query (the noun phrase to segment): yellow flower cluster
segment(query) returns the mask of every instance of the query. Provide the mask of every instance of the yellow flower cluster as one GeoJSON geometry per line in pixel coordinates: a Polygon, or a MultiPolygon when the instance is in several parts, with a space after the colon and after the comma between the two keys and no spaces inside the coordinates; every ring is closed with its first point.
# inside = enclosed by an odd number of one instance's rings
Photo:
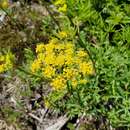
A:
{"type": "Polygon", "coordinates": [[[12,53],[8,53],[5,55],[0,54],[0,73],[2,73],[12,68],[13,67],[13,63],[12,60],[14,59],[14,55],[13,57],[12,53]]]}
{"type": "Polygon", "coordinates": [[[64,31],[60,31],[58,34],[59,38],[64,39],[62,38],[67,38],[68,35],[67,32],[64,31]]]}
{"type": "Polygon", "coordinates": [[[4,9],[7,9],[9,6],[9,0],[1,0],[0,3],[0,7],[4,9]]]}
{"type": "Polygon", "coordinates": [[[87,82],[87,76],[93,73],[93,69],[92,64],[89,60],[88,55],[83,49],[76,49],[76,48],[72,42],[62,42],[59,40],[55,38],[52,38],[49,42],[48,44],[42,44],[42,43],[37,45],[36,50],[37,57],[34,61],[31,66],[31,69],[33,73],[40,72],[43,74],[43,77],[49,79],[51,86],[56,90],[62,89],[66,88],[67,81],[71,81],[73,87],[77,86],[79,84],[86,84],[87,82]]]}
{"type": "Polygon", "coordinates": [[[67,7],[66,0],[55,0],[54,4],[57,8],[58,6],[58,11],[61,12],[65,13],[67,11],[67,7]]]}

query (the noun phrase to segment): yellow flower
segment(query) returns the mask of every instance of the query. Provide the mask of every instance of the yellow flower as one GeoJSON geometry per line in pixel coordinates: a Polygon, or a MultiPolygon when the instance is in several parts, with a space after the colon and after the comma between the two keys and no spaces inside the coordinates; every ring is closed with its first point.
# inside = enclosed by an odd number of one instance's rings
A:
{"type": "Polygon", "coordinates": [[[73,80],[72,78],[72,86],[75,87],[78,85],[78,81],[74,78],[73,80]]]}
{"type": "Polygon", "coordinates": [[[46,65],[49,64],[47,65],[51,65],[55,64],[55,57],[54,53],[52,53],[48,54],[50,53],[46,54],[45,59],[44,61],[46,65]]]}
{"type": "Polygon", "coordinates": [[[77,66],[78,65],[82,63],[82,60],[78,57],[74,57],[74,62],[77,66]]]}
{"type": "Polygon", "coordinates": [[[57,90],[64,89],[66,84],[66,80],[63,78],[65,77],[60,76],[56,77],[56,78],[52,80],[51,85],[54,89],[55,90],[57,90]]]}
{"type": "Polygon", "coordinates": [[[56,44],[54,51],[56,56],[61,54],[62,56],[64,53],[65,45],[63,44],[58,44],[60,43],[56,44]]]}
{"type": "Polygon", "coordinates": [[[45,107],[49,108],[51,106],[48,100],[46,98],[44,101],[45,107]]]}
{"type": "Polygon", "coordinates": [[[63,55],[59,55],[56,57],[55,64],[55,65],[62,66],[64,65],[65,61],[65,56],[63,55]]]}
{"type": "Polygon", "coordinates": [[[66,38],[67,36],[67,32],[63,31],[60,31],[58,34],[60,38],[66,38]]]}
{"type": "Polygon", "coordinates": [[[74,47],[74,44],[70,42],[66,42],[68,43],[65,43],[65,49],[72,49],[73,51],[74,47]]]}
{"type": "Polygon", "coordinates": [[[43,72],[44,76],[48,78],[52,78],[55,74],[55,68],[54,68],[51,66],[46,66],[43,70],[43,72]]]}
{"type": "Polygon", "coordinates": [[[1,55],[0,58],[0,62],[3,62],[5,60],[5,56],[3,55],[1,55]]]}
{"type": "Polygon", "coordinates": [[[44,44],[40,44],[38,45],[37,45],[36,49],[36,53],[40,53],[44,51],[45,49],[45,45],[44,44]]]}
{"type": "Polygon", "coordinates": [[[85,79],[81,79],[79,82],[79,84],[86,84],[87,82],[87,80],[85,79]]]}
{"type": "Polygon", "coordinates": [[[9,6],[9,0],[2,0],[0,4],[0,7],[4,8],[2,9],[7,9],[9,6]]]}
{"type": "Polygon", "coordinates": [[[0,73],[2,73],[12,68],[13,68],[13,64],[14,56],[12,53],[8,53],[5,55],[0,55],[0,73]]]}
{"type": "Polygon", "coordinates": [[[54,44],[55,45],[58,41],[58,39],[53,37],[49,40],[49,44],[54,44]]]}
{"type": "Polygon", "coordinates": [[[70,49],[66,49],[65,52],[66,55],[73,55],[74,51],[73,48],[68,48],[70,49]]]}
{"type": "Polygon", "coordinates": [[[71,68],[65,68],[63,69],[63,73],[64,77],[68,80],[71,80],[72,78],[77,76],[77,71],[75,69],[71,68]]]}
{"type": "MultiPolygon", "coordinates": [[[[39,70],[43,70],[41,71],[43,74],[44,78],[49,78],[51,86],[55,89],[53,90],[65,89],[67,84],[66,83],[68,80],[71,81],[73,87],[75,87],[79,84],[86,84],[87,82],[86,76],[87,76],[93,73],[93,70],[92,63],[87,61],[88,59],[88,57],[87,52],[80,48],[77,51],[75,45],[71,42],[65,42],[65,41],[60,43],[61,40],[59,40],[55,38],[54,39],[52,38],[49,42],[48,44],[39,44],[36,49],[37,54],[37,58],[32,64],[31,68],[32,72],[35,72],[39,70]]],[[[68,35],[64,32],[60,32],[58,33],[62,36],[60,37],[65,37],[68,35]]]]}
{"type": "Polygon", "coordinates": [[[9,52],[6,56],[6,63],[5,64],[6,68],[12,68],[13,66],[12,62],[13,58],[13,55],[10,53],[9,52]]]}
{"type": "Polygon", "coordinates": [[[93,68],[91,63],[89,62],[83,62],[79,64],[79,68],[80,72],[83,72],[81,73],[85,76],[87,73],[88,75],[93,73],[93,68]]]}
{"type": "Polygon", "coordinates": [[[54,4],[58,9],[59,12],[63,12],[63,13],[67,11],[67,7],[66,0],[56,0],[54,3],[54,4]]]}
{"type": "Polygon", "coordinates": [[[64,12],[63,13],[67,11],[67,4],[64,4],[64,5],[58,8],[59,13],[60,12],[64,12]]]}
{"type": "Polygon", "coordinates": [[[66,57],[68,56],[69,58],[71,55],[71,58],[74,54],[74,48],[73,44],[65,44],[66,45],[65,48],[65,52],[64,50],[66,57]]]}
{"type": "Polygon", "coordinates": [[[36,59],[32,64],[31,66],[31,70],[33,73],[41,69],[41,61],[40,61],[36,59]]]}
{"type": "Polygon", "coordinates": [[[64,0],[56,0],[54,4],[57,5],[62,5],[66,3],[66,1],[64,0]]]}
{"type": "Polygon", "coordinates": [[[77,51],[77,55],[79,58],[86,57],[88,55],[85,51],[80,49],[80,50],[77,51]]]}
{"type": "Polygon", "coordinates": [[[42,62],[44,62],[45,58],[45,54],[44,53],[40,53],[37,55],[37,59],[42,62]]]}
{"type": "Polygon", "coordinates": [[[73,59],[72,55],[68,54],[69,55],[65,55],[65,63],[66,65],[70,65],[73,64],[74,58],[73,59]]]}
{"type": "Polygon", "coordinates": [[[0,73],[3,73],[5,71],[5,67],[3,63],[1,66],[0,64],[0,73]]]}
{"type": "Polygon", "coordinates": [[[54,43],[50,43],[45,46],[46,52],[46,54],[52,53],[54,48],[55,48],[55,44],[54,43]]]}

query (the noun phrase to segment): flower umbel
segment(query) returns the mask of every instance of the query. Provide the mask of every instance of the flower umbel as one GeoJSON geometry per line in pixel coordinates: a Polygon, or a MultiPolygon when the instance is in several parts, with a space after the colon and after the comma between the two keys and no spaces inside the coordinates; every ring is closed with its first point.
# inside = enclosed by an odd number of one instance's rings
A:
{"type": "Polygon", "coordinates": [[[67,11],[67,7],[66,0],[55,0],[54,4],[58,9],[59,12],[65,13],[67,11]]]}
{"type": "Polygon", "coordinates": [[[52,37],[48,44],[42,44],[42,43],[37,45],[36,50],[37,57],[32,64],[32,65],[31,69],[33,73],[41,71],[42,74],[44,78],[49,80],[50,84],[53,88],[55,90],[65,89],[67,85],[67,81],[71,81],[73,87],[75,87],[79,84],[86,84],[88,81],[86,79],[87,76],[92,74],[93,73],[93,69],[91,61],[89,60],[87,52],[80,48],[76,49],[75,45],[71,42],[61,42],[60,40],[53,38],[55,39],[54,41],[52,37]]]}
{"type": "Polygon", "coordinates": [[[0,54],[0,73],[2,73],[11,69],[12,67],[13,69],[13,65],[14,55],[11,53],[9,52],[5,55],[0,54]]]}

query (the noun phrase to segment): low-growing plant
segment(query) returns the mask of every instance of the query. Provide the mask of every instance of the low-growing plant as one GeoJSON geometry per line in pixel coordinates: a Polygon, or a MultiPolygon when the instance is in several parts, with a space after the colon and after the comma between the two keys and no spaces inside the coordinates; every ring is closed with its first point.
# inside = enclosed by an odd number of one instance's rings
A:
{"type": "MultiPolygon", "coordinates": [[[[130,82],[129,80],[130,76],[130,56],[129,45],[130,41],[129,37],[130,33],[130,25],[129,18],[130,14],[128,2],[121,2],[114,0],[92,0],[94,1],[86,0],[56,0],[47,2],[42,1],[50,15],[43,19],[42,24],[43,34],[48,36],[46,42],[36,43],[33,49],[25,49],[25,61],[23,62],[23,66],[18,67],[18,75],[24,79],[31,81],[31,87],[36,85],[43,81],[48,84],[49,94],[43,97],[45,107],[49,109],[55,109],[62,113],[66,113],[69,118],[79,118],[83,116],[87,119],[91,117],[90,121],[94,120],[93,123],[99,121],[105,125],[102,129],[119,128],[130,129],[130,98],[129,88],[130,82]]],[[[7,62],[4,57],[0,62],[7,62]]],[[[74,129],[74,126],[69,125],[70,128],[74,129]]],[[[100,124],[98,124],[99,128],[100,129],[100,124]]]]}

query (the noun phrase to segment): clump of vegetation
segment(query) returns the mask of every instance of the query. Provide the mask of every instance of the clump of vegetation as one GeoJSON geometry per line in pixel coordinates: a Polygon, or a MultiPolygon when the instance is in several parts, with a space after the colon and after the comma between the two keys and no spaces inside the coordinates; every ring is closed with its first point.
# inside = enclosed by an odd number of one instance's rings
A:
{"type": "MultiPolygon", "coordinates": [[[[76,86],[79,84],[86,84],[87,82],[87,75],[91,74],[93,73],[93,69],[92,64],[89,60],[88,54],[82,48],[78,48],[76,51],[76,48],[72,42],[70,41],[61,41],[55,38],[52,38],[49,42],[48,44],[38,44],[36,48],[37,57],[34,61],[31,66],[31,69],[33,73],[36,73],[42,76],[46,79],[51,81],[51,84],[53,88],[57,90],[59,89],[63,89],[67,85],[67,81],[71,81],[72,82],[72,86],[76,86]]],[[[64,36],[63,34],[63,36],[62,39],[64,36]]]]}
{"type": "MultiPolygon", "coordinates": [[[[13,37],[18,44],[11,44],[13,48],[18,45],[20,40],[28,46],[21,46],[24,54],[20,65],[15,68],[13,74],[20,77],[25,84],[28,83],[28,89],[31,93],[31,95],[26,93],[26,97],[30,99],[36,94],[39,99],[33,99],[32,108],[31,110],[37,110],[39,108],[43,108],[51,110],[55,110],[58,114],[60,116],[65,114],[69,120],[65,126],[69,129],[99,129],[103,130],[112,129],[130,129],[130,96],[129,92],[130,80],[129,82],[130,74],[130,49],[130,37],[129,39],[130,31],[130,13],[129,8],[130,4],[129,1],[103,0],[65,0],[43,1],[39,0],[39,5],[44,6],[48,13],[45,17],[40,17],[28,8],[24,8],[28,12],[25,16],[21,15],[19,16],[19,20],[11,21],[10,25],[7,21],[7,26],[4,25],[0,30],[1,34],[4,32],[4,34],[0,36],[0,43],[9,43],[8,46],[14,40],[7,40],[8,33],[11,39],[13,37]],[[12,26],[15,32],[19,32],[16,39],[16,35],[12,35],[11,31],[7,32],[7,28],[12,31],[12,26]],[[46,85],[46,89],[40,85],[44,82],[46,85]],[[34,24],[28,19],[35,20],[34,24]],[[38,25],[33,28],[30,25],[38,25]],[[29,44],[34,45],[33,48],[29,46],[29,44]],[[16,24],[19,28],[14,28],[16,24]]],[[[0,67],[6,64],[7,60],[6,55],[0,55],[0,67]]],[[[25,95],[20,94],[24,101],[18,101],[25,107],[25,95]]],[[[1,69],[2,74],[9,69],[5,67],[7,69],[1,69]]],[[[4,44],[0,44],[3,49],[5,49],[4,44]]],[[[14,20],[15,16],[16,15],[12,15],[14,20]]]]}

